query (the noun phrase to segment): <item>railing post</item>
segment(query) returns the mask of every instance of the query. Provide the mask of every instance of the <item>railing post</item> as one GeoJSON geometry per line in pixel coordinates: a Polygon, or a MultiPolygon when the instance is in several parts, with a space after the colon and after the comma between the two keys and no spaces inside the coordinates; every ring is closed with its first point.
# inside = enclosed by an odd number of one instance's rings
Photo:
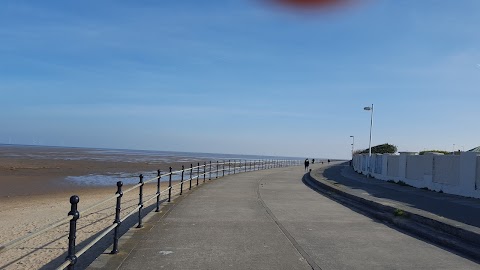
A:
{"type": "Polygon", "coordinates": [[[141,228],[143,227],[142,222],[142,218],[141,214],[143,207],[143,188],[144,184],[143,179],[143,174],[140,174],[139,177],[140,184],[141,184],[139,188],[139,201],[138,206],[139,204],[138,217],[138,223],[137,228],[141,228]]]}
{"type": "Polygon", "coordinates": [[[244,169],[246,173],[247,171],[247,160],[244,160],[244,164],[245,168],[244,169]]]}
{"type": "Polygon", "coordinates": [[[250,159],[249,164],[249,171],[253,170],[252,169],[252,162],[250,159]]]}
{"type": "Polygon", "coordinates": [[[168,202],[171,202],[172,185],[172,167],[169,167],[169,189],[168,202]]]}
{"type": "Polygon", "coordinates": [[[183,188],[184,174],[184,165],[182,165],[181,181],[180,188],[180,194],[181,196],[183,192],[183,188]]]}
{"type": "Polygon", "coordinates": [[[212,164],[210,160],[209,162],[209,180],[211,180],[212,170],[212,164]]]}
{"type": "Polygon", "coordinates": [[[231,170],[231,162],[229,159],[228,168],[228,174],[230,174],[231,170]]]}
{"type": "Polygon", "coordinates": [[[73,216],[71,220],[70,221],[69,236],[68,255],[65,259],[70,261],[70,263],[67,269],[69,270],[73,270],[75,265],[77,261],[77,258],[75,254],[75,249],[76,231],[77,219],[78,221],[80,215],[78,210],[78,206],[79,198],[76,194],[70,197],[71,211],[67,214],[73,216]]]}
{"type": "Polygon", "coordinates": [[[115,217],[114,223],[118,224],[117,225],[114,230],[113,247],[111,253],[111,254],[115,254],[118,253],[119,228],[121,223],[120,217],[121,205],[121,199],[123,195],[122,189],[123,183],[122,181],[118,181],[117,184],[117,190],[116,194],[118,194],[118,196],[116,200],[115,217]]]}
{"type": "Polygon", "coordinates": [[[217,179],[218,178],[218,174],[219,168],[218,159],[216,162],[216,173],[215,178],[217,179]]]}
{"type": "Polygon", "coordinates": [[[204,168],[203,173],[203,183],[205,183],[206,177],[206,162],[204,162],[204,165],[203,170],[204,168]]]}
{"type": "Polygon", "coordinates": [[[200,164],[198,161],[197,166],[197,175],[196,184],[198,187],[199,183],[200,171],[200,164]]]}
{"type": "Polygon", "coordinates": [[[236,174],[236,161],[235,159],[233,164],[234,168],[234,174],[236,174]]]}
{"type": "Polygon", "coordinates": [[[192,174],[193,168],[192,170],[193,166],[191,163],[190,168],[190,175],[189,186],[189,190],[191,190],[192,185],[191,181],[192,183],[192,174]]]}
{"type": "Polygon", "coordinates": [[[222,177],[226,176],[225,175],[225,160],[223,160],[222,163],[222,177]]]}
{"type": "Polygon", "coordinates": [[[161,171],[159,170],[157,170],[157,191],[156,195],[157,193],[156,204],[156,208],[155,212],[159,212],[160,211],[159,206],[160,208],[160,189],[161,175],[161,171]]]}

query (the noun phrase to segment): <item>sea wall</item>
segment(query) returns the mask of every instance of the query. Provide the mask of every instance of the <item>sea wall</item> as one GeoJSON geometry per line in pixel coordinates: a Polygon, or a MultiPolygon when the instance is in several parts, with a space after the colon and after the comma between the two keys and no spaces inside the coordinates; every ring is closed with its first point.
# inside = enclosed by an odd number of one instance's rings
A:
{"type": "Polygon", "coordinates": [[[480,156],[478,153],[464,152],[459,155],[445,155],[433,153],[427,153],[424,155],[420,155],[410,152],[402,152],[398,155],[384,154],[374,154],[369,158],[368,154],[355,155],[353,158],[353,167],[356,172],[372,176],[377,179],[386,181],[391,180],[396,182],[402,181],[409,185],[419,188],[427,188],[435,191],[464,196],[469,197],[480,198],[480,156]]]}

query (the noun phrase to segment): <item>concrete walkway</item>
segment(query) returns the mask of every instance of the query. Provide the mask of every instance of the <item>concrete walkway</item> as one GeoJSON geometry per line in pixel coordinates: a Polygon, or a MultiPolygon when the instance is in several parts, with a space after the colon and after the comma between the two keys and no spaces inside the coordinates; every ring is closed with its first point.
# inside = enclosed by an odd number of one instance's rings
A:
{"type": "Polygon", "coordinates": [[[146,223],[145,228],[138,230],[120,247],[123,254],[107,255],[110,259],[106,261],[94,263],[91,268],[122,269],[339,269],[478,269],[479,265],[469,260],[405,234],[351,210],[317,193],[302,183],[303,168],[282,168],[239,174],[212,181],[196,189],[163,208],[163,214],[154,214],[146,223]]]}

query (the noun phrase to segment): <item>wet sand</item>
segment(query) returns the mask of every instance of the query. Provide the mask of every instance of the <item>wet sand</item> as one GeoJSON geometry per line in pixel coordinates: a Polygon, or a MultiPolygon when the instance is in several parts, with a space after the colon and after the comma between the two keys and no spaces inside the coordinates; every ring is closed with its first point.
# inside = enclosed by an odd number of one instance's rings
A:
{"type": "Polygon", "coordinates": [[[183,158],[173,156],[156,159],[152,156],[152,161],[143,161],[149,157],[138,158],[138,156],[124,157],[113,154],[106,155],[91,153],[85,149],[79,148],[22,147],[8,147],[2,146],[0,150],[0,200],[4,197],[52,194],[62,192],[69,192],[74,193],[81,189],[89,189],[91,188],[64,180],[69,176],[79,176],[91,174],[124,173],[142,173],[152,175],[159,169],[166,173],[170,166],[175,170],[180,169],[182,165],[189,167],[191,163],[196,164],[205,160],[191,158],[188,162],[183,158]]]}
{"type": "MultiPolygon", "coordinates": [[[[61,148],[54,151],[50,148],[37,147],[33,148],[0,147],[0,245],[39,229],[46,225],[66,217],[70,207],[69,197],[74,194],[80,196],[79,211],[87,207],[114,195],[116,191],[116,185],[95,187],[75,184],[63,180],[68,176],[80,176],[94,173],[99,174],[119,172],[146,172],[152,175],[159,169],[166,172],[171,165],[176,171],[183,165],[189,167],[191,163],[203,162],[198,159],[189,161],[175,157],[161,158],[172,160],[166,164],[160,160],[149,162],[141,161],[141,159],[133,160],[110,159],[103,156],[99,157],[92,154],[86,159],[72,159],[76,150],[61,148]],[[61,158],[65,151],[69,152],[67,158],[61,158]]],[[[66,252],[68,226],[64,225],[40,235],[28,241],[13,249],[0,253],[0,269],[37,269],[66,252]]],[[[114,217],[114,211],[115,199],[106,204],[82,216],[78,224],[77,244],[112,224],[114,217]]],[[[138,202],[138,189],[123,196],[122,216],[136,207],[138,202]]],[[[151,198],[156,193],[156,183],[145,185],[145,199],[151,198]]],[[[84,149],[78,149],[78,156],[85,156],[84,149]]],[[[162,190],[167,187],[167,183],[162,183],[162,190]]],[[[152,200],[149,204],[156,202],[152,200]]]]}

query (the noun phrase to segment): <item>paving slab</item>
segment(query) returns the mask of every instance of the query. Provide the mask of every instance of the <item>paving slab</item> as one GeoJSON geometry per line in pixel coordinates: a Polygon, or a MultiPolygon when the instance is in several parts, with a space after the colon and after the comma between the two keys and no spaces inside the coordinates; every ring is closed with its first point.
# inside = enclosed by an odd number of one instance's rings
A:
{"type": "MultiPolygon", "coordinates": [[[[212,181],[190,192],[145,222],[145,228],[134,232],[128,241],[128,245],[133,247],[118,265],[106,267],[112,269],[307,269],[480,269],[478,264],[451,252],[408,235],[337,203],[305,186],[302,181],[304,170],[299,167],[289,167],[233,175],[212,181]]],[[[323,166],[314,164],[314,169],[323,166]]]]}
{"type": "Polygon", "coordinates": [[[270,174],[261,181],[260,190],[261,198],[279,221],[308,255],[315,260],[316,264],[322,269],[479,269],[480,265],[446,250],[406,234],[374,219],[365,216],[335,202],[326,197],[314,192],[303,184],[299,184],[298,174],[293,169],[280,174],[270,174]]]}

